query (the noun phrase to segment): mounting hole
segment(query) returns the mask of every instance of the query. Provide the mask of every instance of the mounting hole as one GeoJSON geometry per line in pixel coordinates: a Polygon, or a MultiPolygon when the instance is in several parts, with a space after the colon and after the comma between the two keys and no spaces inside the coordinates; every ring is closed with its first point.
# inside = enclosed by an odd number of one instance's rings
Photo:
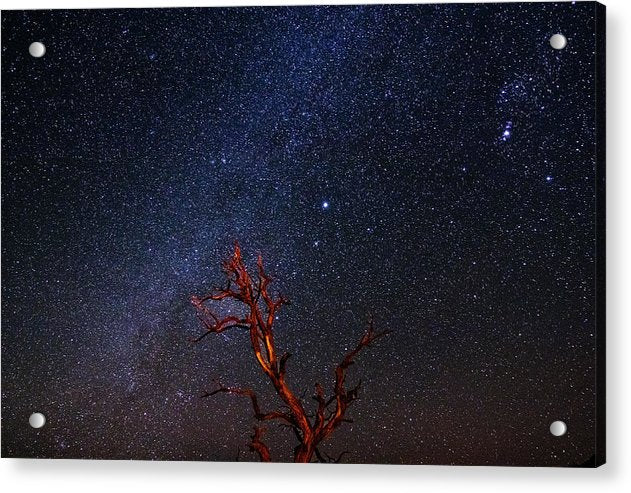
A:
{"type": "Polygon", "coordinates": [[[43,57],[46,52],[46,48],[44,44],[40,42],[34,42],[29,45],[29,51],[30,55],[36,58],[38,58],[43,57]]]}
{"type": "Polygon", "coordinates": [[[567,38],[562,34],[558,33],[553,35],[552,35],[549,41],[552,48],[557,49],[555,50],[560,50],[564,49],[567,45],[567,38]]]}
{"type": "Polygon", "coordinates": [[[45,416],[41,413],[34,413],[30,415],[29,419],[29,423],[31,427],[36,428],[41,428],[45,425],[46,421],[46,420],[45,416]]]}
{"type": "Polygon", "coordinates": [[[559,436],[563,436],[567,431],[567,426],[565,422],[561,421],[554,421],[550,426],[550,431],[552,435],[559,437],[559,436]]]}

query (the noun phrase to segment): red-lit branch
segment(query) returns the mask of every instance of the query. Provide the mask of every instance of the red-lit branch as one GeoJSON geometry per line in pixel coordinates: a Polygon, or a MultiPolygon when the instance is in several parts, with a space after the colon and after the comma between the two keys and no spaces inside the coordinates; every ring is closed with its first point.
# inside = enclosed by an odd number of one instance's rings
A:
{"type": "MultiPolygon", "coordinates": [[[[229,393],[248,397],[251,401],[255,418],[259,421],[282,420],[284,425],[292,429],[299,442],[294,451],[294,462],[310,462],[314,456],[320,461],[339,462],[345,451],[336,460],[318,451],[318,445],[330,435],[341,423],[351,421],[344,416],[351,403],[358,398],[359,384],[350,389],[346,389],[346,372],[360,352],[390,331],[375,332],[372,317],[366,331],[355,348],[346,355],[335,371],[335,384],[332,396],[327,399],[322,386],[316,383],[314,397],[317,407],[314,415],[308,414],[301,399],[291,390],[286,381],[287,362],[291,353],[284,353],[278,359],[274,339],[273,327],[278,310],[289,301],[284,297],[271,295],[268,288],[273,279],[265,272],[262,257],[258,256],[256,273],[253,278],[245,267],[239,245],[235,244],[234,254],[222,264],[227,280],[226,288],[215,289],[211,294],[201,297],[192,296],[191,301],[206,331],[193,341],[198,342],[209,334],[222,332],[233,329],[244,329],[249,332],[251,346],[258,364],[269,379],[287,411],[262,412],[255,394],[251,389],[228,387],[218,384],[218,388],[202,395],[207,397],[222,393],[229,393]],[[243,318],[235,316],[220,317],[208,308],[207,303],[220,301],[230,298],[244,305],[247,313],[243,318]]],[[[271,461],[270,449],[260,440],[265,428],[255,427],[250,448],[257,453],[262,461],[271,461]]]]}
{"type": "Polygon", "coordinates": [[[271,456],[270,451],[266,444],[260,440],[265,430],[264,428],[258,427],[254,427],[254,435],[252,435],[252,439],[250,447],[251,450],[257,452],[260,458],[261,462],[271,462],[271,456]]]}

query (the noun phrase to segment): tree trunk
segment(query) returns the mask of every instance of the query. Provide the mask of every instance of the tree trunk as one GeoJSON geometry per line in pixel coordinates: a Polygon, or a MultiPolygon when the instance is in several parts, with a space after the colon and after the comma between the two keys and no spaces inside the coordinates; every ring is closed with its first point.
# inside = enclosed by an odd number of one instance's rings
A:
{"type": "Polygon", "coordinates": [[[294,458],[294,463],[310,463],[312,459],[314,452],[314,448],[303,443],[298,446],[295,453],[294,458]]]}

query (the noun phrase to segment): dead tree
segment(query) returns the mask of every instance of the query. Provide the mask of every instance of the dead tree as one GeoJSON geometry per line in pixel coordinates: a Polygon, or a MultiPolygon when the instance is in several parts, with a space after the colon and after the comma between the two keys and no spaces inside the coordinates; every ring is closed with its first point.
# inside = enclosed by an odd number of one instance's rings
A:
{"type": "MultiPolygon", "coordinates": [[[[366,331],[355,348],[348,352],[336,368],[333,394],[327,398],[322,384],[316,383],[313,397],[317,404],[314,415],[308,413],[301,399],[288,386],[286,377],[287,363],[291,355],[288,351],[279,356],[274,342],[274,324],[278,310],[289,301],[281,295],[275,297],[270,294],[269,286],[273,279],[264,271],[262,256],[258,257],[256,274],[252,276],[248,271],[243,261],[239,244],[235,243],[234,254],[222,264],[227,280],[227,287],[214,289],[210,294],[201,297],[193,296],[191,300],[206,331],[193,341],[198,342],[211,334],[241,329],[249,333],[251,346],[259,366],[271,382],[276,392],[284,404],[281,410],[266,412],[261,410],[256,394],[251,389],[224,386],[217,381],[217,389],[204,393],[202,397],[207,397],[222,393],[236,394],[250,399],[256,420],[260,423],[268,421],[277,421],[291,429],[299,442],[294,451],[294,462],[312,462],[313,457],[322,462],[339,462],[344,452],[336,459],[320,452],[318,446],[344,422],[352,422],[345,416],[349,406],[357,399],[361,381],[355,387],[347,388],[346,381],[347,371],[358,354],[376,340],[389,333],[389,331],[376,332],[371,318],[366,331]],[[220,317],[207,306],[212,302],[219,302],[227,299],[234,300],[244,305],[245,315],[241,316],[232,315],[220,317]]],[[[258,454],[261,461],[271,462],[270,450],[262,439],[266,428],[256,425],[249,448],[258,454]]]]}

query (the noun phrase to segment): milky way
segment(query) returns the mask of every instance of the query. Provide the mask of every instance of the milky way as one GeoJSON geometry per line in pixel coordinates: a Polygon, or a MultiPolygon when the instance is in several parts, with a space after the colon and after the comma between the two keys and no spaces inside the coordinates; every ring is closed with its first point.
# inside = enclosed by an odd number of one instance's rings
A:
{"type": "MultiPolygon", "coordinates": [[[[595,7],[593,3],[2,12],[2,456],[226,460],[257,460],[247,447],[254,419],[248,402],[229,394],[199,399],[218,376],[227,385],[252,386],[266,409],[276,409],[279,400],[256,365],[246,333],[234,331],[190,343],[202,330],[188,299],[222,282],[221,262],[238,239],[250,265],[260,251],[279,289],[292,301],[276,321],[277,346],[294,353],[287,372],[290,384],[309,406],[314,381],[332,386],[334,366],[361,336],[367,315],[374,311],[378,327],[394,331],[360,356],[348,376],[352,383],[362,378],[361,398],[349,409],[347,422],[322,448],[333,457],[346,449],[345,462],[553,465],[582,465],[594,456],[595,424],[595,7]],[[40,431],[28,427],[28,416],[38,410],[49,420],[40,431]],[[568,434],[553,438],[547,427],[558,418],[568,423],[568,434]],[[553,50],[547,40],[559,31],[569,39],[565,50],[553,50]],[[47,46],[43,58],[30,58],[27,46],[37,39],[47,46]]],[[[290,460],[295,438],[285,429],[271,426],[266,436],[276,461],[290,460]]]]}

